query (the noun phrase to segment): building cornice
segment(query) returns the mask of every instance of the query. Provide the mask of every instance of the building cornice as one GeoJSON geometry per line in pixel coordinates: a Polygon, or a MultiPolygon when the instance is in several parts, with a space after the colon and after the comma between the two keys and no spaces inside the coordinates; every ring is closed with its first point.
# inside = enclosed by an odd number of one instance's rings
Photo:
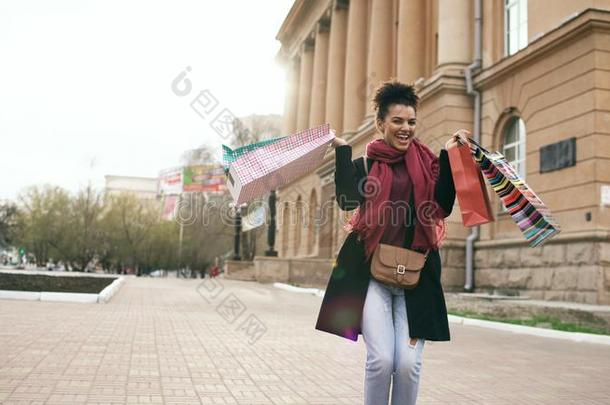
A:
{"type": "Polygon", "coordinates": [[[482,90],[488,88],[498,81],[522,69],[526,66],[546,56],[548,53],[564,46],[569,42],[574,40],[595,30],[599,30],[610,31],[610,11],[597,9],[587,9],[564,22],[557,27],[540,37],[531,43],[525,48],[518,52],[501,60],[492,66],[481,71],[475,76],[474,81],[475,87],[482,90]]]}
{"type": "Polygon", "coordinates": [[[291,28],[295,26],[295,22],[301,15],[304,7],[308,1],[306,0],[296,0],[293,4],[276,35],[276,39],[282,43],[284,43],[291,33],[291,28]]]}
{"type": "Polygon", "coordinates": [[[464,74],[455,74],[455,71],[446,72],[440,71],[426,80],[420,88],[416,88],[421,101],[422,102],[435,96],[439,93],[445,93],[450,92],[460,94],[462,95],[466,93],[466,86],[464,74]]]}
{"type": "Polygon", "coordinates": [[[289,12],[275,38],[281,43],[281,48],[276,56],[276,62],[283,64],[298,55],[301,48],[301,44],[308,38],[315,38],[315,35],[319,28],[319,22],[323,21],[323,26],[330,23],[330,10],[333,6],[337,7],[341,6],[336,1],[328,0],[325,2],[318,2],[310,0],[296,0],[289,12]]]}

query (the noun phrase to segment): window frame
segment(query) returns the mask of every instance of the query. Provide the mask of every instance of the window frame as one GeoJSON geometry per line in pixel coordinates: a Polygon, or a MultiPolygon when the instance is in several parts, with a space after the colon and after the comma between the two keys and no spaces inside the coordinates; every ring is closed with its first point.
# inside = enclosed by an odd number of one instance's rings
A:
{"type": "Polygon", "coordinates": [[[504,56],[510,56],[515,54],[529,45],[528,32],[528,0],[504,0],[504,7],[503,11],[504,17],[503,38],[504,36],[504,56]],[[510,9],[515,8],[517,24],[514,29],[509,26],[509,21],[510,9]],[[516,43],[517,41],[516,49],[511,51],[510,45],[511,37],[511,32],[515,32],[517,35],[516,43]],[[522,12],[525,13],[525,20],[521,21],[522,12]],[[522,30],[526,30],[523,34],[522,30]]]}
{"type": "MultiPolygon", "coordinates": [[[[512,116],[506,123],[501,133],[501,146],[500,151],[505,157],[507,162],[511,164],[517,171],[524,181],[526,181],[526,165],[527,155],[526,151],[527,133],[525,123],[520,116],[512,116]],[[506,141],[510,133],[509,131],[517,130],[514,142],[506,143],[506,141]],[[514,148],[515,152],[514,159],[510,160],[506,157],[506,151],[510,148],[514,148]]],[[[508,211],[502,203],[500,199],[498,199],[500,206],[500,212],[507,213],[508,211]]]]}

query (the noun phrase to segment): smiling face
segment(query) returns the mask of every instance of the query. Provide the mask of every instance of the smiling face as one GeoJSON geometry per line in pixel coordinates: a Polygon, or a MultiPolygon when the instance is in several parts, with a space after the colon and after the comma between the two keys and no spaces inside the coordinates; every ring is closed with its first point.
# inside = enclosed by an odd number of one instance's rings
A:
{"type": "Polygon", "coordinates": [[[413,107],[402,104],[392,104],[388,106],[388,111],[383,120],[377,120],[377,128],[382,133],[384,141],[389,145],[400,151],[406,151],[415,135],[416,121],[416,112],[413,107]]]}

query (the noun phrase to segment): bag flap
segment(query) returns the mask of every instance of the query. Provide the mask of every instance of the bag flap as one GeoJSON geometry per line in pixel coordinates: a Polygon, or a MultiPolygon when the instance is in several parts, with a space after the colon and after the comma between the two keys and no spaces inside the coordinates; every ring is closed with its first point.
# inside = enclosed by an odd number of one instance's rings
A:
{"type": "Polygon", "coordinates": [[[395,246],[384,244],[379,244],[378,248],[379,250],[379,261],[385,266],[392,267],[396,267],[400,264],[404,265],[407,270],[418,270],[422,269],[425,263],[426,257],[424,254],[395,246]]]}

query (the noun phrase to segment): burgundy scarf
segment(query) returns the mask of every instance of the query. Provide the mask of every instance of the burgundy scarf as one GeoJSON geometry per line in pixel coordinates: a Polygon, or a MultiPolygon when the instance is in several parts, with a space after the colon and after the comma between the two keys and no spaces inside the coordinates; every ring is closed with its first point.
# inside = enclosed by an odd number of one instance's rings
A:
{"type": "MultiPolygon", "coordinates": [[[[366,148],[367,156],[374,160],[364,187],[365,201],[355,212],[345,228],[348,232],[355,231],[365,243],[365,252],[367,260],[371,257],[384,233],[386,221],[379,217],[384,214],[384,206],[388,203],[392,184],[393,173],[390,164],[404,160],[405,165],[413,186],[414,201],[416,212],[416,222],[414,238],[411,248],[436,249],[440,247],[445,235],[445,212],[435,200],[435,188],[439,173],[439,165],[437,156],[425,145],[418,140],[414,138],[406,151],[400,151],[387,144],[383,139],[377,139],[369,143],[366,148]]],[[[405,201],[410,197],[409,192],[405,183],[405,201]]]]}

